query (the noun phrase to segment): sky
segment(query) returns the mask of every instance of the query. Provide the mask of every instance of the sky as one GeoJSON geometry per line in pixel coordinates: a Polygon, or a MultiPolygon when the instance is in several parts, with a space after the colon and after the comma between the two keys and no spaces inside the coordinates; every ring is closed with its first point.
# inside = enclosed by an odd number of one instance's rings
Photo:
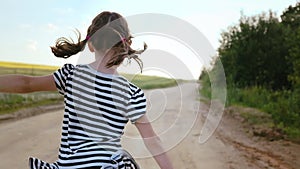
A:
{"type": "MultiPolygon", "coordinates": [[[[290,5],[294,5],[300,0],[212,0],[188,0],[184,1],[174,0],[153,0],[149,1],[133,0],[73,0],[25,0],[27,1],[14,0],[6,1],[2,0],[0,11],[1,28],[0,35],[1,39],[0,44],[0,61],[7,61],[60,66],[67,62],[76,62],[76,60],[64,60],[59,58],[55,58],[51,52],[49,46],[53,46],[57,38],[62,37],[75,37],[73,31],[77,28],[85,37],[86,29],[90,24],[92,19],[99,13],[105,10],[118,12],[125,17],[147,13],[155,13],[168,15],[176,17],[185,21],[199,30],[207,39],[213,49],[216,50],[219,46],[222,31],[226,31],[228,27],[237,23],[242,13],[247,16],[253,16],[271,10],[279,15],[290,5]]],[[[165,63],[171,67],[176,67],[177,60],[182,63],[177,65],[177,70],[184,69],[188,72],[182,75],[190,74],[191,77],[197,78],[204,63],[198,58],[194,56],[192,51],[180,42],[172,39],[155,35],[145,35],[137,37],[137,41],[140,42],[148,40],[147,43],[152,52],[145,54],[148,57],[147,62],[158,62],[165,63]],[[152,60],[150,54],[161,55],[161,57],[153,57],[152,60]],[[174,56],[176,61],[173,64],[174,56]]],[[[177,75],[172,68],[169,69],[153,64],[145,69],[150,71],[158,70],[157,73],[163,73],[176,76],[177,75]]]]}

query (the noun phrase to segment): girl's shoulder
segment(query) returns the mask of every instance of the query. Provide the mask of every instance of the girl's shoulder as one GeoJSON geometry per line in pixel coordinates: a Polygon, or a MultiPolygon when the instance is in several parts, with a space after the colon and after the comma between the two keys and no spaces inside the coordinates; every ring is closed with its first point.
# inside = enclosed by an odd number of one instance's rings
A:
{"type": "Polygon", "coordinates": [[[107,74],[99,72],[92,68],[87,64],[76,64],[76,65],[69,63],[65,63],[61,69],[66,72],[71,72],[76,71],[83,72],[95,75],[95,77],[99,77],[109,79],[114,82],[120,84],[118,85],[123,85],[128,86],[128,87],[131,92],[129,93],[135,93],[141,89],[129,79],[122,75],[119,75],[107,74]]]}
{"type": "Polygon", "coordinates": [[[75,67],[73,64],[67,63],[63,65],[60,69],[64,71],[70,71],[74,69],[75,67]]]}

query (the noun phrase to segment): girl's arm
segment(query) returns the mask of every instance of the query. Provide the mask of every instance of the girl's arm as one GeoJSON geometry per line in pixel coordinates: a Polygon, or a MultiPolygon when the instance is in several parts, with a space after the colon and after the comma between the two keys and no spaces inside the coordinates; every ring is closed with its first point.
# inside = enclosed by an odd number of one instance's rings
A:
{"type": "Polygon", "coordinates": [[[1,76],[0,77],[0,92],[11,93],[26,93],[40,91],[57,91],[56,86],[54,80],[53,75],[41,76],[36,76],[16,75],[3,75],[1,76]]]}
{"type": "Polygon", "coordinates": [[[135,125],[137,128],[142,137],[147,148],[154,157],[154,158],[160,167],[162,169],[173,169],[173,167],[170,160],[169,159],[162,146],[159,138],[154,131],[151,124],[148,119],[146,115],[145,115],[139,119],[135,124],[135,125]]]}

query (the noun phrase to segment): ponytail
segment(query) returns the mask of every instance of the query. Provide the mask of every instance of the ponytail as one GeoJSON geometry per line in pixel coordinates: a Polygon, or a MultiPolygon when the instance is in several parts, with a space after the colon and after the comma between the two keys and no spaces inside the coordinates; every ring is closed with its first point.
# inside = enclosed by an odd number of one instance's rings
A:
{"type": "Polygon", "coordinates": [[[58,38],[55,44],[55,46],[51,47],[52,52],[56,57],[65,58],[69,58],[69,57],[78,53],[83,50],[87,42],[87,39],[81,41],[81,35],[79,31],[77,29],[76,31],[78,32],[75,32],[77,36],[77,43],[74,42],[72,38],[68,39],[64,37],[58,38]]]}
{"type": "Polygon", "coordinates": [[[87,37],[82,41],[80,32],[76,29],[77,40],[76,44],[71,38],[69,39],[62,37],[57,40],[55,46],[51,47],[53,54],[57,57],[64,58],[68,58],[73,55],[77,54],[79,52],[83,51],[88,41],[90,41],[95,49],[105,52],[109,50],[113,52],[111,57],[106,64],[107,68],[114,66],[120,65],[126,57],[130,63],[131,59],[135,60],[138,64],[142,72],[143,67],[143,63],[139,56],[141,54],[147,49],[147,45],[144,43],[144,49],[140,50],[135,50],[131,48],[132,40],[131,42],[132,37],[130,34],[128,26],[126,21],[120,14],[113,12],[104,11],[95,17],[92,22],[87,31],[87,37]]]}

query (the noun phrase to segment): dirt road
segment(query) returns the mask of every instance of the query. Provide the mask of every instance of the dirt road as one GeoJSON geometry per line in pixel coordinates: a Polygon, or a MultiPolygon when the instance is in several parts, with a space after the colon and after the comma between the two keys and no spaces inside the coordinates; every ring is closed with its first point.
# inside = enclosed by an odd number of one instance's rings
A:
{"type": "MultiPolygon", "coordinates": [[[[175,87],[164,89],[159,89],[146,91],[148,102],[148,115],[158,135],[160,135],[163,145],[168,152],[176,169],[239,169],[256,168],[251,166],[251,161],[247,160],[247,157],[242,155],[233,143],[229,141],[216,132],[208,141],[203,144],[198,143],[200,131],[203,126],[203,118],[202,114],[205,114],[208,109],[206,105],[202,104],[199,105],[198,87],[196,83],[186,83],[175,87]]],[[[23,169],[28,168],[28,157],[33,156],[49,162],[55,161],[57,157],[63,113],[63,111],[59,110],[7,123],[0,124],[0,169],[23,169]]],[[[141,140],[137,131],[133,125],[128,124],[122,142],[123,146],[135,157],[143,169],[157,169],[158,167],[145,148],[141,140]]],[[[222,132],[226,132],[227,128],[223,128],[222,132]]]]}

